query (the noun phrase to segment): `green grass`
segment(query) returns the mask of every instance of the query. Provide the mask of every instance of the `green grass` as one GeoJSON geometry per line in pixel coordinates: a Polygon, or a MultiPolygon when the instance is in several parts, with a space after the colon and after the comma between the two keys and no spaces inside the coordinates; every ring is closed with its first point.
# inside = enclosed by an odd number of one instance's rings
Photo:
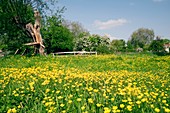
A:
{"type": "Polygon", "coordinates": [[[49,56],[45,57],[41,56],[27,57],[14,56],[0,59],[0,112],[15,112],[39,113],[54,112],[59,113],[64,112],[81,113],[85,112],[94,113],[121,112],[149,112],[147,113],[156,112],[170,112],[170,56],[162,56],[164,57],[146,54],[132,54],[128,55],[124,54],[122,55],[109,55],[89,56],[83,57],[79,56],[59,57],[55,57],[49,56]]]}

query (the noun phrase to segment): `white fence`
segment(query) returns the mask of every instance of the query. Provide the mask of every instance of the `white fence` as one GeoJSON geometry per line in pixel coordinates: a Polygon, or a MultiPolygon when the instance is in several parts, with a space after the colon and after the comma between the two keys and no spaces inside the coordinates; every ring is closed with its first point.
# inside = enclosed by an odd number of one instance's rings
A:
{"type": "Polygon", "coordinates": [[[75,51],[71,52],[60,52],[52,53],[53,56],[60,55],[68,55],[66,54],[75,55],[81,55],[79,56],[84,55],[82,56],[86,55],[90,55],[95,54],[97,57],[97,52],[93,51],[95,52],[90,51],[92,52],[82,51],[75,51]]]}

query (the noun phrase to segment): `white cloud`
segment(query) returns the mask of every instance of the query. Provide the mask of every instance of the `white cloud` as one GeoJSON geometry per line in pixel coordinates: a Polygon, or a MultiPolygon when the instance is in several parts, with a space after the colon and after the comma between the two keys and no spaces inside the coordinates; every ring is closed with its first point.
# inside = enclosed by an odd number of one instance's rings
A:
{"type": "Polygon", "coordinates": [[[94,24],[97,28],[101,30],[114,28],[115,27],[123,25],[127,23],[127,20],[125,19],[119,19],[113,20],[114,19],[103,22],[99,20],[96,20],[94,23],[94,24]]]}
{"type": "Polygon", "coordinates": [[[165,0],[163,0],[153,0],[153,2],[161,2],[165,0]]]}
{"type": "Polygon", "coordinates": [[[105,37],[106,35],[109,39],[110,37],[110,40],[120,39],[117,37],[113,36],[109,34],[105,34],[105,37]]]}

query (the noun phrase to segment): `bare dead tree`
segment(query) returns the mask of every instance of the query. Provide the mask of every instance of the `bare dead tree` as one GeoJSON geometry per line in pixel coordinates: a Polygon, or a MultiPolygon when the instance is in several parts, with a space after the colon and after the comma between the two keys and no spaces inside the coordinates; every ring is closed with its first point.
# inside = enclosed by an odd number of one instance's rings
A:
{"type": "Polygon", "coordinates": [[[39,53],[42,55],[44,55],[44,51],[45,47],[43,44],[43,40],[40,32],[41,24],[41,17],[39,11],[34,11],[35,22],[34,25],[32,23],[28,23],[26,26],[27,31],[29,32],[32,37],[34,42],[28,43],[24,45],[27,45],[32,46],[33,45],[35,49],[34,52],[38,51],[36,50],[39,49],[39,53]]]}

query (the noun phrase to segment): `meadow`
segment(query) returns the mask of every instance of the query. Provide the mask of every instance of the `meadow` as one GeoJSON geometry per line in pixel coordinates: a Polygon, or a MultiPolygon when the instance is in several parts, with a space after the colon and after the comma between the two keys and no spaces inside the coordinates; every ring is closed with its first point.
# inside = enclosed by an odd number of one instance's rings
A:
{"type": "Polygon", "coordinates": [[[89,56],[79,57],[81,56],[71,57],[55,57],[49,56],[45,57],[37,56],[29,57],[21,56],[13,56],[5,58],[0,58],[0,112],[3,113],[112,113],[116,112],[127,113],[155,113],[159,112],[164,113],[170,113],[170,56],[160,56],[141,54],[135,54],[133,55],[107,55],[89,56]]]}

